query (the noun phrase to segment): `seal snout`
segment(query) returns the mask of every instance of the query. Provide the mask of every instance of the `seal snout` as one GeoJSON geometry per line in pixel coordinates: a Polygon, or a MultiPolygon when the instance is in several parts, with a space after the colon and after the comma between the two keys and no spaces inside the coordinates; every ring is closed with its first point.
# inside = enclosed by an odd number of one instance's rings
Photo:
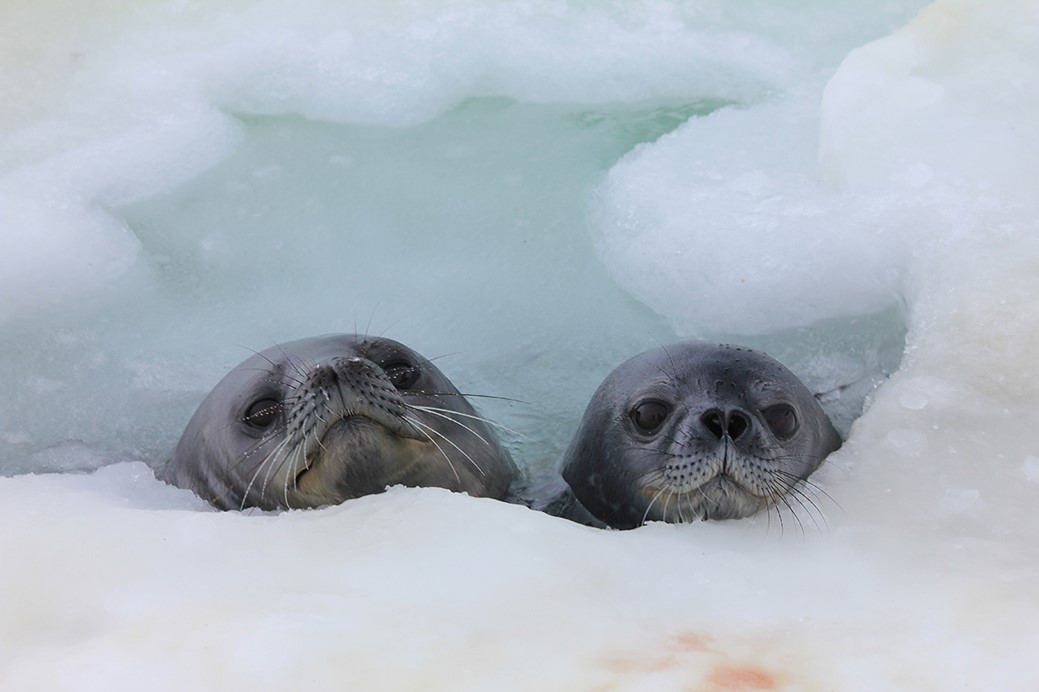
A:
{"type": "Polygon", "coordinates": [[[376,363],[361,357],[341,357],[332,359],[327,365],[319,365],[312,372],[312,385],[308,388],[319,393],[318,401],[323,398],[322,407],[328,421],[343,420],[359,416],[370,418],[382,424],[402,429],[411,427],[398,422],[403,420],[406,413],[406,407],[390,376],[376,363]]]}
{"type": "Polygon", "coordinates": [[[737,441],[751,426],[751,419],[747,414],[737,409],[724,410],[715,408],[704,412],[700,418],[701,424],[716,438],[720,440],[727,436],[733,441],[737,441]]]}

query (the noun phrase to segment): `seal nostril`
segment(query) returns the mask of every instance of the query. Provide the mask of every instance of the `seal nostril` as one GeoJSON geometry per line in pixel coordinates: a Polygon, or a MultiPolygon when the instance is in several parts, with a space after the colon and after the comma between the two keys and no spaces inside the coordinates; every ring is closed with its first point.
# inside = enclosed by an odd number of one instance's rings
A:
{"type": "Polygon", "coordinates": [[[738,439],[750,426],[750,421],[746,415],[738,411],[725,412],[717,409],[712,409],[701,415],[701,422],[716,438],[721,439],[727,435],[733,440],[738,439]]]}
{"type": "Polygon", "coordinates": [[[723,424],[723,419],[721,411],[712,409],[704,413],[701,417],[701,421],[708,430],[720,440],[725,433],[725,428],[723,424]]]}
{"type": "Polygon", "coordinates": [[[731,411],[728,415],[727,428],[728,434],[733,440],[737,440],[749,427],[749,422],[747,418],[744,414],[737,411],[731,411]]]}

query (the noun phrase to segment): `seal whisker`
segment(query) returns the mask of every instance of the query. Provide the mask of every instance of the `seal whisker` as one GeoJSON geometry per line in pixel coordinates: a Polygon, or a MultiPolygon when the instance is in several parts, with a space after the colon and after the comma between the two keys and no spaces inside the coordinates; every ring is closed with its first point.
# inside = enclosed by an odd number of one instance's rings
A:
{"type": "MultiPolygon", "coordinates": [[[[300,419],[298,424],[292,429],[287,429],[284,439],[270,452],[265,463],[269,463],[269,468],[261,488],[260,497],[266,497],[266,491],[270,478],[277,473],[285,469],[291,472],[295,465],[294,456],[306,453],[306,442],[315,427],[307,412],[298,412],[292,417],[300,419]]],[[[284,481],[286,488],[290,473],[286,473],[284,481]]]]}
{"type": "Polygon", "coordinates": [[[807,478],[800,478],[794,474],[789,473],[775,468],[772,473],[786,477],[796,481],[791,485],[791,489],[799,483],[802,484],[805,490],[821,495],[834,504],[839,510],[844,511],[844,509],[823,487],[807,478]]]}
{"type": "Polygon", "coordinates": [[[630,450],[635,450],[645,452],[659,456],[664,456],[670,458],[678,458],[682,456],[678,454],[664,450],[657,449],[636,445],[629,445],[624,448],[630,450]]]}
{"type": "Polygon", "coordinates": [[[436,356],[431,357],[420,360],[418,364],[422,365],[425,364],[431,364],[437,361],[446,358],[463,354],[460,350],[455,352],[452,352],[440,354],[436,356]]]}
{"type": "Polygon", "coordinates": [[[766,535],[770,534],[772,530],[772,525],[771,518],[774,509],[775,511],[780,528],[780,538],[782,538],[783,532],[782,523],[782,519],[774,503],[771,503],[766,506],[766,514],[768,521],[766,535]]]}
{"type": "MultiPolygon", "coordinates": [[[[502,396],[459,392],[437,391],[422,390],[419,394],[438,397],[443,396],[470,398],[480,398],[497,400],[527,405],[531,402],[502,396]]],[[[402,392],[402,396],[410,396],[416,394],[412,392],[402,392]]]]}
{"type": "Polygon", "coordinates": [[[688,523],[685,518],[684,513],[682,509],[682,502],[684,495],[683,493],[678,493],[677,498],[676,507],[678,512],[679,518],[679,523],[688,523]]]}
{"type": "MultiPolygon", "coordinates": [[[[278,437],[284,432],[286,426],[278,426],[269,433],[260,438],[256,443],[247,449],[241,454],[239,460],[234,465],[235,469],[240,464],[245,462],[265,444],[278,437]]],[[[227,427],[231,425],[230,423],[227,427]]]]}
{"type": "Polygon", "coordinates": [[[785,535],[785,522],[784,524],[782,513],[777,505],[774,502],[769,505],[776,509],[777,518],[780,524],[780,539],[785,535]]]}
{"type": "Polygon", "coordinates": [[[284,503],[287,508],[292,509],[291,502],[289,498],[289,480],[291,476],[293,489],[296,490],[296,481],[297,477],[296,470],[299,458],[303,456],[303,450],[309,437],[309,432],[304,434],[303,444],[296,445],[290,457],[286,459],[288,467],[283,480],[283,495],[284,503]]]}
{"type": "Polygon", "coordinates": [[[405,404],[410,408],[417,410],[432,412],[434,411],[454,416],[459,416],[479,421],[486,424],[505,431],[531,442],[537,442],[533,439],[518,431],[484,417],[443,408],[405,404]]]}
{"type": "Polygon", "coordinates": [[[667,523],[667,516],[671,501],[674,497],[675,493],[673,489],[669,487],[668,494],[667,498],[665,502],[664,509],[663,521],[667,523]]]}
{"type": "Polygon", "coordinates": [[[767,503],[765,510],[766,522],[767,520],[766,529],[766,538],[771,531],[771,515],[772,505],[767,503]]]}
{"type": "Polygon", "coordinates": [[[662,367],[658,365],[654,364],[654,367],[666,378],[667,384],[671,388],[676,390],[679,389],[675,386],[675,382],[677,379],[674,374],[668,372],[662,367]]]}
{"type": "Polygon", "coordinates": [[[786,454],[762,455],[757,458],[763,461],[776,462],[799,461],[807,462],[818,465],[822,462],[824,458],[818,455],[805,453],[805,454],[790,453],[786,454]]]}
{"type": "MultiPolygon", "coordinates": [[[[461,482],[459,475],[450,458],[440,445],[432,437],[428,432],[419,428],[415,428],[421,433],[436,447],[450,468],[457,482],[461,482]]],[[[417,422],[410,419],[406,419],[413,423],[417,422]]]]}
{"type": "Polygon", "coordinates": [[[682,447],[685,443],[679,441],[674,437],[670,435],[666,434],[661,434],[660,437],[662,439],[670,442],[679,447],[682,447]]]}
{"type": "Polygon", "coordinates": [[[683,382],[683,381],[679,374],[679,370],[676,363],[665,345],[659,341],[657,341],[660,351],[666,355],[672,369],[672,373],[667,373],[663,368],[655,363],[653,363],[661,373],[668,377],[671,380],[679,382],[683,382]]]}
{"type": "Polygon", "coordinates": [[[812,496],[808,492],[812,487],[804,482],[792,485],[789,492],[794,493],[802,497],[822,520],[826,525],[826,519],[825,514],[817,502],[817,498],[812,496]]]}
{"type": "Polygon", "coordinates": [[[825,516],[820,510],[818,506],[808,497],[798,485],[793,485],[787,491],[787,495],[793,498],[798,502],[815,525],[819,532],[823,533],[829,530],[828,523],[825,516]],[[819,519],[823,521],[823,526],[819,526],[819,519]]]}
{"type": "Polygon", "coordinates": [[[813,492],[821,495],[832,502],[836,506],[842,509],[839,504],[822,486],[808,478],[800,478],[795,474],[791,474],[780,469],[772,471],[778,475],[782,475],[795,481],[795,484],[800,483],[813,492]]]}
{"type": "MultiPolygon", "coordinates": [[[[282,355],[285,363],[287,363],[302,378],[306,379],[311,368],[302,369],[291,357],[285,350],[282,344],[276,342],[275,347],[282,355]]],[[[265,354],[259,354],[264,358],[274,367],[277,367],[265,354]]],[[[300,362],[302,362],[302,358],[300,358],[300,362]]]]}
{"type": "Polygon", "coordinates": [[[433,427],[419,421],[416,418],[407,416],[404,418],[414,425],[417,425],[436,435],[460,452],[473,466],[482,475],[484,475],[484,471],[475,460],[452,440],[438,431],[433,427]]]}
{"type": "MultiPolygon", "coordinates": [[[[363,333],[363,340],[367,341],[370,331],[371,324],[374,318],[375,313],[379,307],[381,300],[377,301],[371,312],[363,333]]],[[[397,323],[395,322],[389,327],[387,327],[387,330],[397,323]]],[[[384,333],[379,336],[384,335],[385,331],[384,329],[384,333]]]]}
{"type": "Polygon", "coordinates": [[[282,458],[290,448],[289,444],[292,438],[291,434],[284,439],[267,458],[261,466],[261,468],[266,465],[268,469],[264,477],[260,492],[260,497],[266,497],[267,489],[270,480],[276,470],[283,468],[284,462],[282,458]]]}
{"type": "MultiPolygon", "coordinates": [[[[777,495],[777,499],[783,503],[790,511],[792,517],[799,527],[802,539],[806,537],[804,526],[790,502],[787,494],[782,492],[777,495]]],[[[777,512],[781,511],[778,504],[774,502],[777,507],[777,512]]]]}
{"type": "Polygon", "coordinates": [[[666,488],[660,488],[657,492],[653,497],[650,502],[643,514],[640,524],[641,525],[645,524],[647,520],[648,515],[653,505],[660,496],[664,493],[666,488]]]}
{"type": "Polygon", "coordinates": [[[292,479],[292,489],[294,493],[298,491],[298,481],[299,477],[305,469],[300,470],[300,464],[306,467],[306,456],[301,453],[301,449],[307,445],[309,436],[304,438],[303,445],[299,445],[294,455],[294,459],[285,480],[285,504],[289,505],[288,492],[288,479],[290,475],[292,479]]]}
{"type": "MultiPolygon", "coordinates": [[[[302,443],[296,445],[293,454],[293,459],[289,472],[285,477],[284,499],[286,506],[291,507],[291,503],[288,494],[288,480],[291,475],[293,492],[298,492],[298,480],[306,471],[310,470],[311,466],[309,462],[309,457],[306,451],[310,444],[310,435],[316,431],[313,426],[304,431],[302,443]]],[[[314,439],[317,445],[323,450],[327,451],[320,436],[315,434],[314,439]]]]}
{"type": "Polygon", "coordinates": [[[677,523],[683,524],[687,524],[695,522],[697,518],[694,511],[690,517],[686,517],[684,506],[692,510],[692,506],[689,502],[689,494],[683,491],[682,488],[675,486],[675,503],[679,519],[677,523]]]}
{"type": "MultiPolygon", "coordinates": [[[[267,362],[269,366],[269,369],[251,368],[251,370],[257,370],[255,371],[267,372],[271,369],[284,373],[275,361],[268,357],[265,352],[260,352],[248,347],[242,346],[242,348],[246,349],[267,362]]],[[[287,357],[280,345],[277,345],[277,349],[281,350],[282,354],[291,365],[291,361],[287,357]]],[[[307,376],[302,372],[298,372],[298,368],[297,371],[301,378],[307,376]]]]}
{"type": "Polygon", "coordinates": [[[435,410],[424,407],[419,407],[409,406],[410,409],[427,413],[455,424],[468,431],[487,446],[491,448],[491,443],[470,427],[465,424],[435,410]]]}
{"type": "MultiPolygon", "coordinates": [[[[706,502],[706,504],[708,507],[712,504],[717,504],[717,501],[707,495],[703,488],[704,483],[702,483],[695,488],[702,496],[706,502]]],[[[705,519],[707,518],[705,514],[705,519]]]]}
{"type": "MultiPolygon", "coordinates": [[[[283,371],[279,371],[284,380],[284,381],[294,385],[299,386],[303,384],[303,380],[294,377],[283,371]]],[[[270,377],[264,377],[261,381],[275,385],[280,387],[285,383],[281,380],[270,377]]],[[[255,372],[267,374],[270,372],[270,368],[242,368],[243,371],[255,372]]]]}
{"type": "Polygon", "coordinates": [[[670,483],[665,470],[661,468],[648,472],[639,478],[639,488],[651,487],[655,488],[668,486],[670,483]],[[663,481],[663,483],[658,485],[656,481],[663,481]]]}
{"type": "Polygon", "coordinates": [[[698,520],[702,520],[702,517],[697,516],[696,507],[694,503],[694,498],[692,493],[686,493],[685,496],[687,500],[689,507],[690,513],[694,521],[698,520]]]}
{"type": "MultiPolygon", "coordinates": [[[[239,509],[244,509],[247,505],[247,500],[252,488],[263,469],[269,461],[272,455],[269,454],[262,459],[251,476],[242,495],[241,504],[239,509]]],[[[281,445],[279,445],[275,450],[280,449],[281,445]]],[[[261,498],[264,493],[261,491],[261,498]]],[[[285,441],[280,444],[284,445],[285,441]]]]}

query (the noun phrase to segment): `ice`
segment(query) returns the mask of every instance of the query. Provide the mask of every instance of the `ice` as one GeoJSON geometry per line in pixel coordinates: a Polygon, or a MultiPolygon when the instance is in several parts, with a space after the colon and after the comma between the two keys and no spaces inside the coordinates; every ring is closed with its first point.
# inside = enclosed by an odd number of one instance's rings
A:
{"type": "Polygon", "coordinates": [[[1039,458],[1030,455],[1027,457],[1022,465],[1022,470],[1028,481],[1035,482],[1039,481],[1039,458]]]}
{"type": "Polygon", "coordinates": [[[686,334],[723,333],[751,334],[812,323],[822,319],[876,312],[898,302],[903,291],[905,238],[884,227],[889,205],[884,199],[857,200],[853,196],[829,194],[818,184],[814,145],[819,128],[816,103],[805,97],[743,109],[726,108],[692,121],[657,142],[636,149],[612,169],[592,198],[591,218],[604,261],[621,284],[674,321],[677,330],[686,334]]]}
{"type": "Polygon", "coordinates": [[[0,687],[7,689],[706,689],[1027,689],[1035,687],[1038,451],[1035,441],[1039,339],[1037,209],[1039,14],[1025,0],[866,3],[476,2],[334,3],[306,0],[287,12],[276,3],[33,4],[0,10],[0,220],[0,524],[0,687]],[[812,506],[730,522],[600,532],[500,502],[405,487],[319,511],[222,513],[152,477],[200,399],[228,368],[274,342],[335,331],[385,333],[432,357],[462,391],[511,399],[473,398],[484,413],[524,435],[503,435],[518,462],[531,471],[547,471],[565,447],[592,390],[615,365],[636,352],[685,336],[738,340],[767,350],[803,376],[848,438],[813,479],[812,506]]]}

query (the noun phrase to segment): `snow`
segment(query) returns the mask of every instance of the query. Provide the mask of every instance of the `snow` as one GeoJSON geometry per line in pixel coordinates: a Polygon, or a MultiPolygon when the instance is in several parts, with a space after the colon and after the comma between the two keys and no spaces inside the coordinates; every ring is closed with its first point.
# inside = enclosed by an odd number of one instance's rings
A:
{"type": "Polygon", "coordinates": [[[8,35],[0,51],[0,370],[7,391],[0,416],[0,687],[7,689],[864,689],[1026,689],[1036,686],[1039,457],[1036,442],[1039,333],[1036,162],[1039,158],[1039,10],[1026,0],[865,3],[478,2],[304,3],[107,3],[99,12],[55,0],[0,10],[8,35]],[[524,468],[543,473],[559,458],[597,382],[630,354],[682,337],[738,340],[770,351],[817,390],[849,439],[815,476],[817,509],[686,526],[650,525],[628,533],[590,529],[503,503],[428,489],[398,489],[317,511],[221,513],[152,477],[207,389],[254,348],[336,330],[382,332],[432,356],[462,391],[511,399],[473,398],[483,413],[526,436],[502,436],[524,468]]]}

